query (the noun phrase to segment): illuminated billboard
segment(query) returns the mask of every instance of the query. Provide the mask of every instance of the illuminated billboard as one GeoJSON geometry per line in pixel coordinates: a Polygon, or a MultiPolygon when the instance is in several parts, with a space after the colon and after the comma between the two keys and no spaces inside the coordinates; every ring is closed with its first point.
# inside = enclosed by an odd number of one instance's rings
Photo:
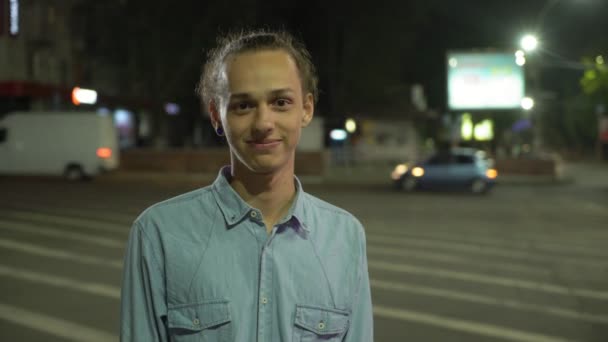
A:
{"type": "Polygon", "coordinates": [[[517,63],[515,54],[511,53],[447,53],[447,61],[448,103],[450,110],[510,109],[521,108],[521,102],[524,96],[525,88],[525,81],[523,67],[517,63]]]}

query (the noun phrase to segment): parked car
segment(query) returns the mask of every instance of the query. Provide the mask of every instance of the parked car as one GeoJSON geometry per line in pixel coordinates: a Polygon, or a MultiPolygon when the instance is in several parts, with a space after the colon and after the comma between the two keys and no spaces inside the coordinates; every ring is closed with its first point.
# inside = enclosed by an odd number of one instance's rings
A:
{"type": "Polygon", "coordinates": [[[493,167],[493,160],[487,157],[487,154],[483,151],[471,148],[451,148],[453,149],[438,152],[425,161],[411,165],[400,164],[395,167],[391,175],[395,188],[407,191],[413,191],[418,189],[441,190],[467,190],[473,193],[482,194],[490,190],[495,183],[499,172],[493,167]]]}

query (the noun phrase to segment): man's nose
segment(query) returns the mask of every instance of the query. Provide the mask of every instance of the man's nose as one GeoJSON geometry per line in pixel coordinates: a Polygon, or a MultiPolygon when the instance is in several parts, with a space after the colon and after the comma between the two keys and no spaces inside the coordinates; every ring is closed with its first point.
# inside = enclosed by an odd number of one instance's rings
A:
{"type": "Polygon", "coordinates": [[[257,111],[254,124],[254,130],[261,132],[266,132],[272,130],[274,127],[274,122],[273,113],[270,107],[266,104],[262,104],[257,107],[257,111]]]}

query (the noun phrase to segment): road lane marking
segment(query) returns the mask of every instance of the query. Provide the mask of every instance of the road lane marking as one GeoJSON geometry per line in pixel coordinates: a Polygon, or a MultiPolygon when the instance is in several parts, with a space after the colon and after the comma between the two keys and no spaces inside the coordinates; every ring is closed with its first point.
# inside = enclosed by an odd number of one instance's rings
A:
{"type": "Polygon", "coordinates": [[[558,229],[550,233],[543,231],[537,231],[530,229],[519,230],[512,227],[501,224],[495,227],[488,226],[481,229],[462,227],[446,229],[439,225],[419,227],[411,223],[406,223],[394,221],[381,220],[372,218],[363,220],[364,225],[368,227],[367,232],[372,235],[375,231],[390,231],[396,234],[404,233],[427,234],[434,234],[448,236],[455,236],[462,238],[496,239],[497,236],[504,236],[508,234],[518,240],[529,240],[559,244],[563,244],[567,246],[575,245],[581,247],[590,247],[601,250],[603,243],[608,242],[608,231],[590,228],[585,230],[581,228],[574,230],[568,230],[564,228],[558,229]],[[510,230],[505,231],[506,227],[510,230]]]}
{"type": "MultiPolygon", "coordinates": [[[[587,314],[561,308],[548,306],[535,305],[507,299],[502,299],[456,291],[417,286],[372,279],[371,284],[374,288],[389,290],[413,293],[471,302],[481,304],[499,306],[541,313],[596,323],[608,324],[608,316],[600,316],[587,314]]],[[[28,243],[24,243],[8,239],[0,239],[0,248],[5,248],[41,256],[67,260],[80,263],[106,266],[118,269],[122,269],[122,260],[110,260],[88,255],[47,248],[42,246],[28,243]]]]}
{"type": "Polygon", "coordinates": [[[455,330],[472,334],[493,337],[505,340],[524,342],[572,342],[572,340],[520,330],[494,325],[463,320],[425,313],[376,305],[374,304],[373,309],[374,316],[379,317],[419,323],[429,325],[446,329],[455,330]]]}
{"type": "Polygon", "coordinates": [[[437,240],[425,238],[402,238],[368,234],[366,238],[368,242],[373,242],[395,246],[396,245],[407,247],[408,246],[431,248],[435,248],[474,254],[479,254],[491,256],[496,256],[513,259],[528,261],[532,260],[537,261],[548,262],[552,264],[561,263],[576,263],[586,265],[591,265],[608,268],[608,258],[601,260],[586,258],[569,257],[557,255],[543,255],[527,251],[513,250],[505,248],[492,247],[469,243],[437,241],[437,240]]]}
{"type": "Polygon", "coordinates": [[[9,230],[53,237],[89,243],[104,247],[116,248],[123,249],[126,245],[126,241],[102,237],[97,237],[86,234],[66,231],[64,230],[47,227],[41,228],[28,224],[16,222],[11,222],[0,220],[0,229],[9,230]]]}
{"type": "Polygon", "coordinates": [[[69,204],[59,203],[55,201],[33,202],[31,198],[26,200],[22,199],[18,200],[13,198],[8,199],[0,199],[0,206],[10,210],[31,211],[52,214],[61,214],[65,213],[69,216],[84,218],[109,219],[109,222],[118,223],[132,223],[137,217],[145,208],[133,213],[119,212],[115,209],[105,208],[94,208],[89,206],[83,207],[76,206],[69,204]]]}
{"type": "Polygon", "coordinates": [[[94,256],[86,255],[78,253],[70,252],[64,250],[54,249],[39,245],[29,243],[25,243],[10,239],[4,239],[0,238],[0,248],[9,249],[38,256],[47,257],[90,265],[99,265],[118,269],[122,269],[122,262],[119,260],[111,260],[94,256]]]}
{"type": "MultiPolygon", "coordinates": [[[[49,198],[41,198],[36,194],[39,197],[34,198],[29,194],[23,195],[23,191],[21,188],[19,193],[3,193],[4,197],[13,200],[29,203],[61,205],[70,205],[70,206],[86,204],[88,209],[93,208],[99,210],[106,210],[111,212],[118,210],[136,215],[140,213],[146,208],[167,197],[161,197],[156,201],[148,199],[142,200],[139,205],[134,204],[135,200],[140,201],[133,198],[129,198],[120,203],[120,200],[127,197],[121,196],[116,197],[116,192],[109,196],[100,197],[97,190],[91,197],[85,196],[81,194],[76,194],[62,193],[60,199],[56,195],[49,198]]],[[[49,189],[46,191],[54,192],[66,190],[62,187],[55,189],[49,189]]],[[[141,197],[147,197],[144,193],[141,197]]]]}
{"type": "Polygon", "coordinates": [[[604,324],[608,324],[608,315],[595,315],[576,311],[560,307],[532,304],[519,301],[469,293],[457,291],[421,286],[412,285],[404,283],[398,283],[380,280],[372,278],[369,285],[374,289],[403,292],[419,295],[423,295],[443,298],[453,300],[470,302],[478,304],[496,306],[518,310],[532,312],[593,323],[604,324]]]}
{"type": "Polygon", "coordinates": [[[541,282],[512,278],[479,274],[470,272],[456,271],[426,266],[416,266],[403,263],[398,264],[381,261],[368,260],[368,264],[370,268],[387,271],[431,276],[456,280],[509,287],[569,296],[583,297],[598,300],[608,300],[608,292],[602,291],[578,288],[570,288],[545,282],[541,282]]]}
{"type": "MultiPolygon", "coordinates": [[[[595,316],[555,307],[534,305],[511,300],[504,300],[493,297],[469,294],[462,292],[401,284],[372,279],[372,286],[382,289],[409,292],[419,294],[437,296],[451,299],[468,301],[481,304],[502,306],[511,308],[550,314],[562,317],[607,324],[608,322],[608,316],[595,316]]],[[[62,250],[52,249],[41,246],[28,243],[24,243],[8,239],[0,239],[0,248],[6,248],[41,256],[50,257],[69,260],[73,262],[106,266],[118,269],[122,269],[122,260],[110,260],[78,253],[67,252],[62,250]]]]}
{"type": "Polygon", "coordinates": [[[9,211],[33,212],[38,213],[64,216],[94,220],[122,226],[130,226],[139,214],[129,214],[117,212],[109,209],[102,210],[82,207],[82,208],[70,206],[60,205],[51,202],[45,203],[17,202],[13,200],[9,201],[8,200],[4,201],[0,200],[0,206],[9,211]]]}
{"type": "Polygon", "coordinates": [[[368,244],[367,249],[368,255],[374,255],[393,256],[413,258],[435,261],[445,263],[469,266],[473,263],[478,264],[484,262],[483,266],[492,270],[509,271],[523,273],[530,273],[534,275],[541,275],[547,277],[554,274],[543,265],[533,266],[527,266],[519,264],[501,262],[493,260],[479,260],[479,258],[468,256],[463,256],[452,254],[436,252],[420,251],[416,250],[381,246],[368,244]]]}
{"type": "Polygon", "coordinates": [[[10,211],[0,210],[0,219],[14,219],[23,220],[34,223],[51,223],[76,227],[80,229],[92,230],[117,233],[128,234],[130,225],[126,225],[122,227],[116,224],[103,223],[98,221],[86,219],[68,217],[56,215],[38,213],[25,211],[10,211]]]}
{"type": "Polygon", "coordinates": [[[0,276],[6,277],[38,283],[86,293],[113,299],[120,299],[120,288],[100,283],[85,282],[73,279],[20,269],[0,264],[0,276]]]}
{"type": "Polygon", "coordinates": [[[375,235],[405,238],[412,237],[442,240],[445,242],[472,243],[482,245],[488,245],[492,247],[497,247],[530,250],[541,252],[562,252],[566,251],[574,253],[578,253],[584,256],[605,258],[608,257],[608,250],[596,243],[594,246],[588,245],[576,245],[565,239],[559,242],[549,242],[540,237],[535,239],[513,236],[501,238],[491,237],[481,237],[477,235],[469,235],[462,233],[457,234],[452,232],[426,232],[412,231],[394,230],[381,228],[379,229],[370,229],[367,233],[375,235]]]}
{"type": "Polygon", "coordinates": [[[0,303],[0,319],[34,330],[40,331],[48,334],[67,339],[71,341],[105,342],[118,340],[118,336],[113,335],[104,331],[92,328],[65,320],[39,313],[34,312],[6,304],[0,303]]]}

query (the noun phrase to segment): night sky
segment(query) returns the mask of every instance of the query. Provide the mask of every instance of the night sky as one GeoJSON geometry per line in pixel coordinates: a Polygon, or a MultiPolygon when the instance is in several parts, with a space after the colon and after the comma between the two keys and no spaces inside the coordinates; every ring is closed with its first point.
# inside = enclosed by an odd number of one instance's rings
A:
{"type": "MultiPolygon", "coordinates": [[[[206,52],[213,45],[217,34],[240,28],[283,28],[302,38],[310,50],[320,75],[321,98],[319,106],[321,115],[329,116],[352,112],[372,111],[381,107],[389,109],[398,107],[400,99],[394,95],[416,83],[424,85],[431,109],[445,112],[445,53],[449,50],[494,49],[514,51],[523,33],[535,31],[542,8],[549,8],[538,32],[543,47],[534,57],[549,62],[558,60],[579,62],[583,56],[594,56],[608,53],[608,0],[561,0],[552,5],[555,0],[518,0],[506,1],[474,0],[458,1],[430,0],[418,1],[328,2],[320,0],[294,2],[276,1],[184,1],[176,2],[131,0],[111,2],[94,2],[83,5],[88,48],[91,54],[124,68],[127,81],[122,92],[150,94],[159,99],[180,100],[195,106],[196,100],[193,93],[206,52]],[[106,25],[109,16],[116,25],[106,25]]],[[[543,71],[543,81],[561,93],[576,91],[580,71],[546,67],[543,71]]]]}

